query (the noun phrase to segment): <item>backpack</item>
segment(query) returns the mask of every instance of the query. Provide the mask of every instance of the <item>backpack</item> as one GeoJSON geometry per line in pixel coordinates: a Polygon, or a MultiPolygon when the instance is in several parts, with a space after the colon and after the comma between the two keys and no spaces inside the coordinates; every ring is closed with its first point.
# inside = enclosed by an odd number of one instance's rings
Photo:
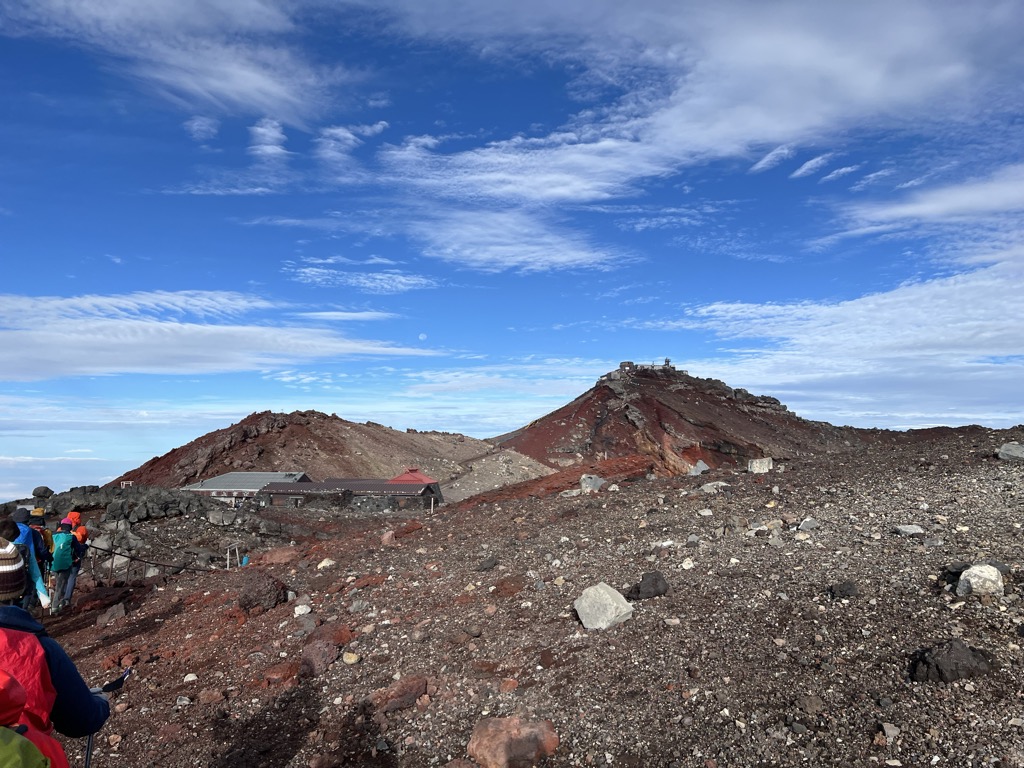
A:
{"type": "Polygon", "coordinates": [[[52,764],[50,760],[46,758],[36,745],[24,735],[21,730],[24,726],[14,727],[0,726],[0,768],[50,768],[52,764]]]}
{"type": "Polygon", "coordinates": [[[51,570],[55,572],[65,571],[72,567],[73,559],[73,548],[72,541],[75,539],[72,533],[59,532],[54,535],[54,546],[51,570]]]}

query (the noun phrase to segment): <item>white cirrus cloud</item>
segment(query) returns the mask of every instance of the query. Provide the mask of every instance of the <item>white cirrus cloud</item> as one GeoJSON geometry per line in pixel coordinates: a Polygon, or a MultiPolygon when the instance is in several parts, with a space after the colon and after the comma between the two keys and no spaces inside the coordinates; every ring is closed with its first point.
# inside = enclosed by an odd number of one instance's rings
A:
{"type": "Polygon", "coordinates": [[[844,166],[836,169],[820,179],[818,183],[833,181],[855,172],[861,168],[863,164],[856,164],[849,166],[844,166]]]}
{"type": "Polygon", "coordinates": [[[789,178],[793,179],[806,177],[819,171],[828,164],[833,156],[833,153],[825,153],[807,161],[790,174],[789,178]]]}
{"type": "Polygon", "coordinates": [[[365,355],[397,356],[434,354],[429,350],[400,346],[385,341],[353,339],[322,327],[267,322],[266,313],[290,309],[260,298],[237,293],[193,291],[189,292],[143,292],[121,296],[35,297],[12,295],[0,296],[0,380],[30,381],[65,377],[135,373],[185,374],[259,370],[324,358],[365,355]],[[259,310],[261,322],[243,322],[243,316],[259,310]]]}
{"type": "Polygon", "coordinates": [[[775,167],[786,160],[792,157],[795,153],[795,148],[788,146],[781,146],[772,150],[763,157],[749,169],[749,173],[757,173],[765,171],[775,167]]]}
{"type": "Polygon", "coordinates": [[[410,235],[425,244],[424,254],[429,256],[487,272],[514,270],[522,272],[540,272],[580,268],[609,268],[634,259],[628,254],[590,244],[584,236],[557,228],[536,212],[521,210],[490,211],[486,210],[454,210],[446,208],[429,211],[421,210],[419,217],[404,224],[410,235]]]}
{"type": "Polygon", "coordinates": [[[354,78],[340,67],[320,67],[310,62],[290,40],[299,27],[291,15],[300,5],[276,3],[271,0],[177,0],[173,2],[141,3],[134,0],[12,0],[4,6],[5,33],[69,39],[103,56],[110,68],[183,105],[201,105],[222,110],[262,113],[299,125],[322,108],[331,86],[354,78]]]}
{"type": "Polygon", "coordinates": [[[214,118],[196,115],[192,117],[183,124],[184,128],[188,132],[192,139],[198,142],[205,142],[210,140],[217,136],[220,126],[220,121],[214,118]]]}
{"type": "Polygon", "coordinates": [[[327,288],[348,287],[370,294],[382,295],[403,293],[408,291],[439,288],[441,284],[433,278],[405,273],[395,270],[379,272],[360,272],[332,269],[320,266],[311,266],[288,263],[282,270],[297,282],[327,288]]]}

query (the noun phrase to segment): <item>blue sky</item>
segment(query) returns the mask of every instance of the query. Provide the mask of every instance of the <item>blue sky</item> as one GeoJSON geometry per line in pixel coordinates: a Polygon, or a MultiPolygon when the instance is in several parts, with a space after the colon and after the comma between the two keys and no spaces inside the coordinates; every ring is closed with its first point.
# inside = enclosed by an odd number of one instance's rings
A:
{"type": "Polygon", "coordinates": [[[842,424],[898,428],[976,423],[1002,428],[1024,422],[1024,7],[1018,2],[698,2],[666,1],[296,0],[9,0],[0,10],[3,118],[0,122],[0,434],[0,498],[16,498],[42,483],[57,490],[105,480],[254,411],[316,409],[351,420],[491,436],[522,425],[579,395],[621,361],[652,362],[668,356],[681,368],[779,398],[802,416],[842,424]]]}

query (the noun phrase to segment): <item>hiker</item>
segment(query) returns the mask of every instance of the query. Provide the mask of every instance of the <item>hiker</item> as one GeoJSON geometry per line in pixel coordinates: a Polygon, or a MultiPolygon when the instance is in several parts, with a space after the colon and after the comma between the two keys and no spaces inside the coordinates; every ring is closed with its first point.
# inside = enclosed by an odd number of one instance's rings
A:
{"type": "Polygon", "coordinates": [[[38,534],[30,528],[27,522],[30,516],[28,509],[20,508],[13,513],[10,519],[16,526],[18,531],[15,538],[9,540],[16,545],[24,557],[27,570],[28,582],[23,584],[24,593],[22,606],[29,610],[33,608],[37,599],[43,609],[49,608],[51,602],[49,593],[41,574],[35,552],[35,539],[38,534]]]}
{"type": "MultiPolygon", "coordinates": [[[[4,534],[13,534],[12,522],[0,520],[0,669],[15,677],[26,692],[26,702],[18,722],[49,737],[55,728],[59,733],[72,738],[82,738],[98,731],[109,716],[110,708],[106,695],[92,692],[82,678],[75,665],[58,643],[47,635],[44,628],[27,612],[16,605],[24,590],[26,567],[20,551],[4,534]]],[[[52,762],[60,768],[67,768],[68,762],[60,748],[61,761],[52,762]]]]}
{"type": "Polygon", "coordinates": [[[89,546],[85,542],[87,535],[85,527],[80,525],[75,529],[75,522],[70,516],[63,519],[57,530],[66,532],[70,535],[69,543],[71,554],[71,563],[63,582],[63,586],[59,585],[55,586],[54,599],[57,603],[58,609],[70,606],[83,558],[89,546]],[[76,531],[81,531],[81,537],[76,531]]]}
{"type": "MultiPolygon", "coordinates": [[[[44,584],[49,585],[50,564],[52,560],[53,540],[51,532],[46,528],[43,508],[34,508],[30,513],[27,523],[34,533],[33,540],[37,562],[44,584]]],[[[34,590],[29,590],[24,607],[31,611],[39,604],[34,590]]]]}
{"type": "Polygon", "coordinates": [[[0,765],[7,766],[14,764],[20,768],[49,768],[68,764],[61,745],[51,736],[20,722],[27,702],[27,692],[18,680],[4,669],[0,669],[0,765]]]}
{"type": "Polygon", "coordinates": [[[72,526],[72,531],[82,544],[86,544],[88,537],[88,531],[86,527],[82,522],[81,513],[73,510],[66,515],[65,519],[70,521],[72,526]]]}
{"type": "Polygon", "coordinates": [[[81,520],[81,514],[73,509],[61,522],[70,522],[72,532],[80,545],[76,549],[77,555],[73,563],[64,596],[57,594],[66,605],[70,605],[72,596],[74,591],[84,555],[87,549],[88,532],[81,520]]]}
{"type": "Polygon", "coordinates": [[[65,597],[70,576],[75,560],[80,561],[81,553],[77,548],[83,547],[72,533],[70,523],[61,523],[53,537],[54,543],[54,550],[52,560],[52,571],[55,576],[53,612],[58,612],[70,604],[70,596],[65,597]]]}

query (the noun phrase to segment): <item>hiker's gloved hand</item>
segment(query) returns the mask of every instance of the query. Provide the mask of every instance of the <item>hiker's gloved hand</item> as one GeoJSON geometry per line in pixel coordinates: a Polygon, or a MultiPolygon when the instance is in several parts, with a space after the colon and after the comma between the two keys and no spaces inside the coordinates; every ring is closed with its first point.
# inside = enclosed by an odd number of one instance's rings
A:
{"type": "Polygon", "coordinates": [[[48,609],[51,604],[51,600],[48,593],[44,592],[38,592],[38,597],[41,605],[43,609],[48,609]]]}

